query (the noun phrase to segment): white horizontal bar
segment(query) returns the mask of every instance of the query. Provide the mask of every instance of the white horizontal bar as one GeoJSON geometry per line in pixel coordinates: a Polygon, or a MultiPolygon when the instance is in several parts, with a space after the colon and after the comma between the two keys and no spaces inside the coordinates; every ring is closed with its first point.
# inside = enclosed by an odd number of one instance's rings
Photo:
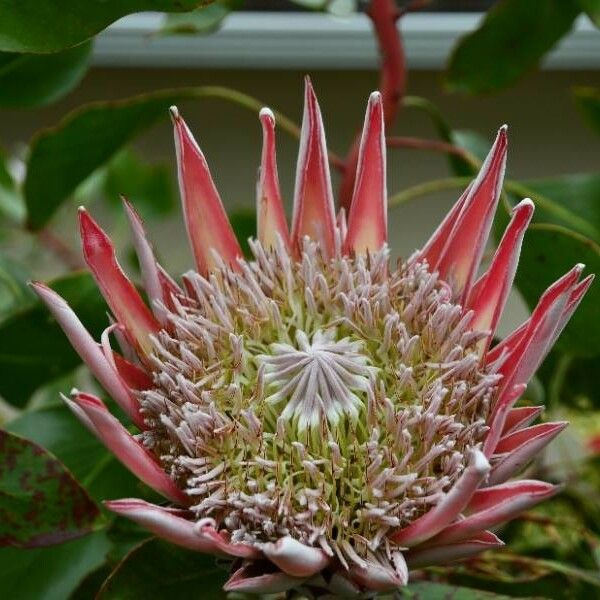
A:
{"type": "MultiPolygon", "coordinates": [[[[319,13],[236,12],[227,17],[222,28],[214,34],[157,36],[163,17],[160,13],[142,13],[126,17],[115,23],[98,36],[94,53],[94,64],[104,66],[167,67],[265,68],[373,69],[377,64],[377,49],[368,18],[360,13],[344,18],[319,13]]],[[[401,22],[409,67],[419,69],[442,69],[457,39],[475,28],[483,15],[479,13],[412,13],[403,18],[401,22]]],[[[584,17],[580,17],[571,33],[546,57],[544,67],[552,69],[596,69],[600,67],[600,32],[584,17]]]]}

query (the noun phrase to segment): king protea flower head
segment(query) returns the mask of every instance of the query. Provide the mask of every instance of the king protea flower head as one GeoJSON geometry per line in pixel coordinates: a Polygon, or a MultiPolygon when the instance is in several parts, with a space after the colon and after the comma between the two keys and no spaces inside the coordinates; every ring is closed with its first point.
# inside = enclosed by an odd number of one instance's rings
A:
{"type": "Polygon", "coordinates": [[[394,589],[407,583],[409,570],[459,560],[503,544],[491,530],[556,492],[555,485],[514,476],[566,426],[563,422],[529,425],[540,413],[539,407],[514,407],[526,385],[578,305],[591,282],[591,276],[579,281],[583,266],[576,265],[545,292],[528,321],[495,346],[492,340],[512,284],[523,236],[535,208],[529,199],[519,203],[486,272],[477,276],[501,190],[507,150],[507,128],[501,128],[482,169],[426,245],[405,261],[391,264],[387,244],[386,168],[382,101],[377,91],[370,96],[362,136],[354,194],[349,214],[335,213],[322,119],[315,94],[307,82],[292,221],[288,230],[279,188],[275,154],[275,118],[267,108],[260,112],[264,141],[257,193],[258,233],[250,243],[252,259],[244,259],[202,153],[176,108],[172,109],[183,211],[196,267],[176,283],[158,264],[133,206],[125,204],[149,302],[148,306],[119,266],[110,239],[83,208],[79,214],[84,256],[115,318],[97,344],[61,297],[39,282],[33,285],[100,383],[140,430],[133,436],[94,395],[76,391],[66,401],[77,417],[141,480],[164,496],[173,506],[157,506],[136,498],[111,501],[106,506],[169,541],[190,549],[231,558],[232,573],[225,590],[267,593],[303,588],[313,593],[349,596],[394,589]],[[110,332],[120,340],[123,356],[111,349],[110,332]]]}

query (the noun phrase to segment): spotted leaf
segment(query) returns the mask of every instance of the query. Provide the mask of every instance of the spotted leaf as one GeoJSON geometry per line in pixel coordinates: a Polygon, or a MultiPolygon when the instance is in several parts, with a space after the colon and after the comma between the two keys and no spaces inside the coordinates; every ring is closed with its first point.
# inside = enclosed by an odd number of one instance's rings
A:
{"type": "Polygon", "coordinates": [[[83,536],[94,529],[99,522],[101,511],[62,463],[41,447],[34,443],[5,431],[0,431],[0,546],[9,545],[28,548],[48,546],[83,536]]]}

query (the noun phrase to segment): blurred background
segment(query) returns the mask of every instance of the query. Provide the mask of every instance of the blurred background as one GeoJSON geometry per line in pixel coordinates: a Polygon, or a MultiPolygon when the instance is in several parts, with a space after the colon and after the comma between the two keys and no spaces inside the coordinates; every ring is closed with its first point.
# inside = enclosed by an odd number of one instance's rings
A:
{"type": "MultiPolygon", "coordinates": [[[[252,96],[300,123],[304,74],[310,74],[321,102],[330,149],[343,155],[361,124],[368,95],[378,84],[378,47],[366,15],[300,12],[297,4],[278,2],[249,2],[246,10],[229,14],[215,33],[168,35],[160,33],[165,17],[157,14],[130,15],[98,35],[88,71],[76,88],[62,100],[34,111],[0,109],[3,145],[14,150],[24,147],[35,132],[54,125],[72,109],[93,101],[126,98],[160,89],[209,85],[231,87],[252,96]]],[[[597,171],[600,158],[600,139],[586,124],[571,95],[574,86],[600,86],[600,35],[586,17],[581,16],[564,39],[542,60],[542,68],[497,93],[478,96],[447,92],[443,76],[451,50],[461,36],[475,29],[486,13],[482,12],[490,2],[465,2],[442,2],[428,12],[407,14],[401,21],[409,73],[407,94],[430,99],[454,128],[476,131],[489,144],[501,124],[509,124],[510,144],[508,174],[513,179],[547,178],[567,173],[597,171]]],[[[253,208],[256,173],[260,156],[260,127],[256,114],[216,98],[183,102],[180,107],[207,157],[227,209],[253,208]]],[[[398,255],[406,256],[419,246],[435,227],[459,193],[454,191],[428,195],[390,212],[391,246],[398,255]]],[[[449,174],[445,155],[405,149],[389,149],[389,193],[449,174]]],[[[148,220],[163,261],[174,273],[191,267],[179,210],[168,210],[159,221],[148,220]]],[[[171,126],[166,119],[136,139],[132,146],[144,162],[165,166],[174,176],[175,168],[171,126]]],[[[278,131],[279,170],[283,192],[290,210],[298,141],[278,131]]],[[[401,111],[391,133],[422,138],[436,138],[435,126],[427,115],[407,108],[401,111]]],[[[53,222],[73,247],[77,247],[76,204],[67,202],[53,222]]],[[[48,252],[32,265],[37,278],[59,275],[63,266],[48,252]]],[[[524,315],[515,300],[513,325],[524,315]]],[[[26,245],[11,249],[18,254],[26,250],[26,245]]]]}

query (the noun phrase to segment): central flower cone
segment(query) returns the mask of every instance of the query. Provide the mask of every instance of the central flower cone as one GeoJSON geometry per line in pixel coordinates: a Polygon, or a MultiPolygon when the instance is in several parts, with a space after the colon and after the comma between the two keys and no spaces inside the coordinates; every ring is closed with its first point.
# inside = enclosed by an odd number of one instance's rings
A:
{"type": "Polygon", "coordinates": [[[409,524],[436,504],[463,473],[477,445],[484,440],[491,399],[500,378],[493,368],[480,365],[478,344],[487,334],[469,330],[470,316],[451,300],[451,290],[418,261],[389,270],[386,248],[367,256],[322,258],[316,243],[305,240],[300,261],[291,261],[281,243],[270,251],[253,242],[254,261],[239,261],[240,270],[216,269],[208,280],[196,273],[185,274],[186,299],[167,315],[168,326],[154,338],[155,387],[138,395],[148,428],[142,439],[194,502],[190,509],[200,518],[209,515],[230,532],[232,541],[259,544],[287,535],[336,557],[348,567],[384,550],[389,531],[409,524]]]}
{"type": "Polygon", "coordinates": [[[385,151],[382,102],[378,92],[370,97],[360,148],[351,212],[335,214],[321,114],[312,87],[307,83],[291,232],[287,227],[277,178],[273,113],[260,111],[264,140],[258,187],[258,233],[250,243],[252,257],[243,258],[203,155],[176,109],[172,109],[184,214],[196,265],[178,284],[157,264],[137,213],[126,203],[150,308],[120,268],[109,238],[83,209],[79,212],[84,254],[116,321],[96,344],[64,301],[43,284],[33,284],[95,376],[140,430],[133,437],[96,397],[76,391],[66,401],[77,416],[134,474],[174,504],[166,508],[134,498],[107,502],[107,507],[172,542],[194,550],[231,557],[228,591],[272,593],[303,589],[310,594],[349,597],[396,589],[408,582],[409,570],[463,559],[503,544],[491,530],[557,491],[550,483],[514,478],[566,423],[529,424],[542,412],[539,407],[514,407],[527,383],[570,318],[591,283],[591,276],[579,281],[583,266],[578,264],[548,289],[528,320],[506,339],[492,347],[492,340],[514,278],[522,239],[533,213],[532,201],[524,200],[514,208],[512,219],[487,270],[477,278],[502,186],[507,144],[506,127],[501,128],[482,169],[426,245],[405,261],[391,264],[387,246],[385,151]],[[111,348],[110,333],[120,340],[123,356],[111,348]]]}

